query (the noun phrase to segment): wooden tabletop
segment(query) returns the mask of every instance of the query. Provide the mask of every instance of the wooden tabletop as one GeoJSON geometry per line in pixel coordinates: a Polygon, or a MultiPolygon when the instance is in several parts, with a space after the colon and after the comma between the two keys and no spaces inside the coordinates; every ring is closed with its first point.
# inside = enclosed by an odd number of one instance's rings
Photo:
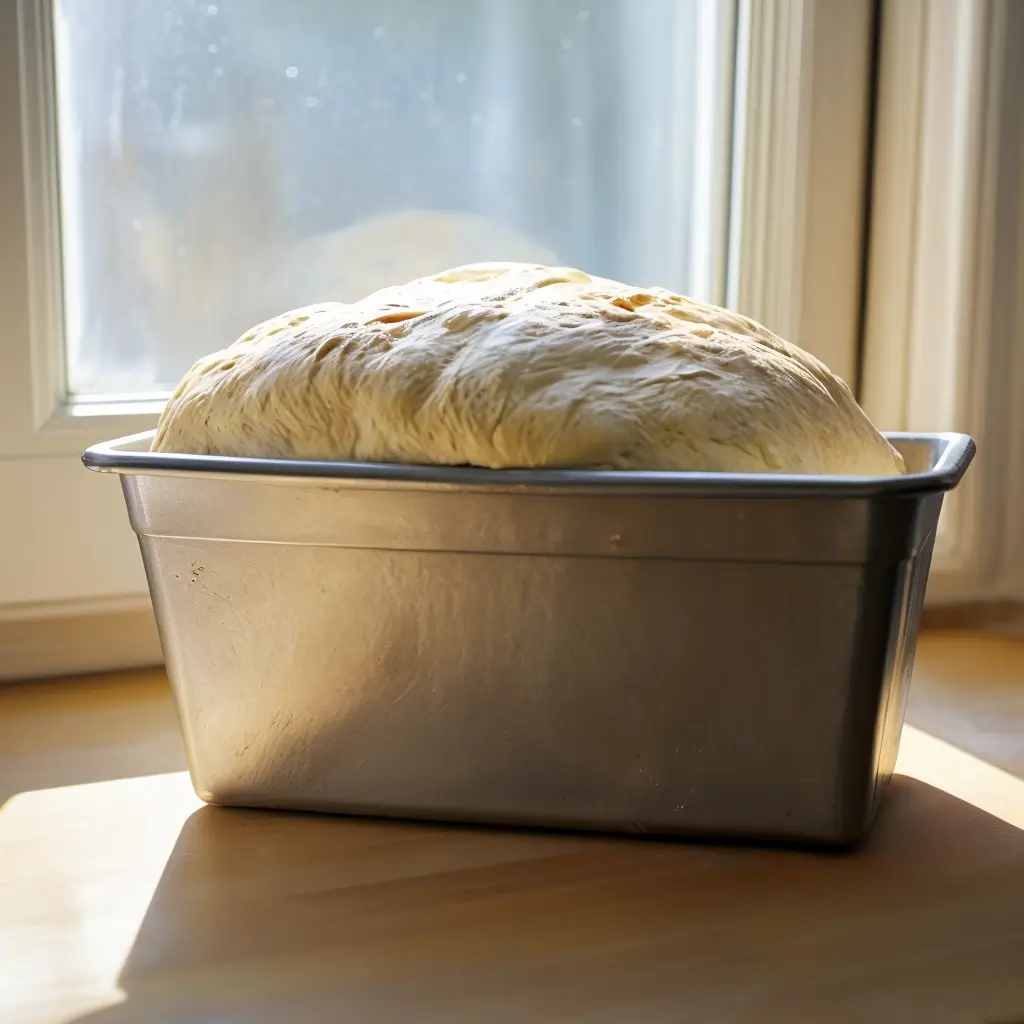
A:
{"type": "Polygon", "coordinates": [[[929,726],[905,730],[899,767],[874,833],[855,853],[827,853],[455,828],[203,807],[191,793],[164,678],[161,673],[15,686],[0,691],[0,1022],[95,1022],[536,1021],[637,1022],[972,1022],[998,1024],[1024,1022],[1024,647],[1008,640],[945,636],[929,639],[922,650],[911,718],[929,726]]]}

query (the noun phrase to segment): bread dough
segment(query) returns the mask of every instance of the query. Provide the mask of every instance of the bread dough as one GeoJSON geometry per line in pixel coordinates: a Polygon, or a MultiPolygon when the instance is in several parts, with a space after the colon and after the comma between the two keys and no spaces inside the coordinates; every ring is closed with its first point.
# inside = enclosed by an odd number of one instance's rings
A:
{"type": "Polygon", "coordinates": [[[872,425],[846,386],[819,361],[746,317],[657,288],[642,289],[568,269],[529,264],[472,264],[377,292],[355,303],[319,303],[275,317],[189,369],[164,410],[153,445],[155,451],[283,458],[509,467],[576,467],[659,470],[893,475],[902,471],[902,459],[872,425]]]}

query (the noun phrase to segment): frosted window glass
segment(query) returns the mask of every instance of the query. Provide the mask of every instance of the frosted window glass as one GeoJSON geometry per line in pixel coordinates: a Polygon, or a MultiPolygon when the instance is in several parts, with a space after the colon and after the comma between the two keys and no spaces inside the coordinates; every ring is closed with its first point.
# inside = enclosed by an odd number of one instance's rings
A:
{"type": "Polygon", "coordinates": [[[700,0],[221,0],[56,0],[59,127],[69,388],[79,395],[158,392],[171,387],[194,358],[228,343],[260,319],[315,300],[352,300],[378,287],[466,262],[506,258],[572,264],[596,273],[690,292],[695,270],[690,242],[694,169],[710,157],[695,146],[698,105],[715,99],[698,86],[700,0]]]}

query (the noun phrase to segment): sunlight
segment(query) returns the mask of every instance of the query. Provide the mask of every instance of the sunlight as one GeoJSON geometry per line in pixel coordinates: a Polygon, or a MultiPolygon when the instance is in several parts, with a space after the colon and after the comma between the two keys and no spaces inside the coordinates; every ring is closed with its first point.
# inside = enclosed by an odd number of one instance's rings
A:
{"type": "MultiPolygon", "coordinates": [[[[17,793],[0,810],[0,983],[0,1020],[62,1022],[77,1018],[85,1009],[98,1010],[125,1000],[117,982],[186,820],[201,805],[184,771],[17,793]],[[18,1013],[31,1006],[32,1017],[18,1017],[18,1013]]],[[[942,790],[1024,830],[1024,780],[910,725],[904,729],[897,771],[942,790]]]]}
{"type": "Polygon", "coordinates": [[[16,1009],[31,1005],[42,1020],[57,1020],[88,1005],[95,1009],[122,1001],[117,979],[184,822],[202,804],[192,791],[187,773],[181,772],[24,792],[13,796],[0,810],[0,964],[0,1020],[13,1021],[16,1009]]]}
{"type": "Polygon", "coordinates": [[[919,779],[977,807],[1019,828],[1024,829],[1024,780],[934,736],[908,725],[903,730],[896,772],[919,779]]]}

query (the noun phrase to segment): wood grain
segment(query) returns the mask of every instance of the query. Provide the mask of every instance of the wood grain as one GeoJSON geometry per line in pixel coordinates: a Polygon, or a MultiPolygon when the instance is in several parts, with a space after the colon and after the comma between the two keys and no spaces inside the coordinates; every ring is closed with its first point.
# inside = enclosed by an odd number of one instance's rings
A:
{"type": "MultiPolygon", "coordinates": [[[[0,783],[7,800],[0,810],[0,1022],[69,1022],[485,1021],[962,1022],[1001,1024],[1024,1021],[1024,782],[998,731],[1001,767],[984,759],[985,726],[970,731],[973,750],[915,728],[906,730],[899,769],[873,835],[853,853],[829,853],[441,827],[204,807],[194,798],[184,773],[166,687],[158,674],[0,689],[0,783]]],[[[913,712],[919,719],[936,688],[947,718],[956,686],[949,665],[961,665],[961,719],[971,718],[973,693],[998,693],[1002,708],[1021,708],[1008,694],[1024,692],[1024,645],[999,646],[964,635],[931,639],[923,647],[913,712]]],[[[1011,725],[1024,746],[1024,714],[1011,725]]]]}

